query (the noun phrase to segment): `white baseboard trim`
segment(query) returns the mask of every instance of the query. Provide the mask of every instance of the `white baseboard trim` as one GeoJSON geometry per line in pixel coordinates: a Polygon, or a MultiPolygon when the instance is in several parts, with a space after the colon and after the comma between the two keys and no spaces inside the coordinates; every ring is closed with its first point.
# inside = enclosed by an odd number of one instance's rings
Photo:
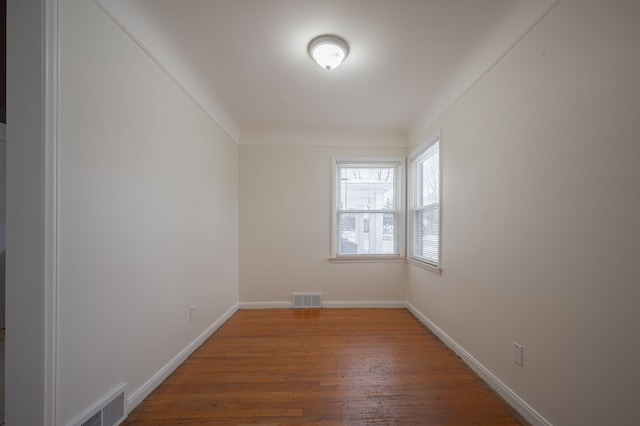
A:
{"type": "MultiPolygon", "coordinates": [[[[322,301],[322,308],[327,308],[331,309],[338,308],[406,308],[406,302],[402,301],[322,301]]],[[[293,305],[292,302],[283,301],[279,302],[239,302],[239,309],[293,309],[293,305]]]]}
{"type": "Polygon", "coordinates": [[[322,308],[406,308],[406,302],[402,301],[322,301],[322,308]]]}
{"type": "Polygon", "coordinates": [[[200,346],[223,324],[238,310],[238,304],[235,304],[193,341],[160,370],[148,381],[144,385],[134,392],[127,398],[126,405],[127,414],[129,413],[137,406],[154,390],[200,346]]]}
{"type": "Polygon", "coordinates": [[[293,307],[292,302],[288,301],[278,301],[274,302],[239,302],[239,309],[289,309],[293,307]]]}
{"type": "Polygon", "coordinates": [[[501,381],[461,346],[427,317],[411,304],[406,302],[406,308],[452,350],[504,399],[529,422],[534,426],[552,426],[552,424],[541,415],[514,392],[501,381]]]}

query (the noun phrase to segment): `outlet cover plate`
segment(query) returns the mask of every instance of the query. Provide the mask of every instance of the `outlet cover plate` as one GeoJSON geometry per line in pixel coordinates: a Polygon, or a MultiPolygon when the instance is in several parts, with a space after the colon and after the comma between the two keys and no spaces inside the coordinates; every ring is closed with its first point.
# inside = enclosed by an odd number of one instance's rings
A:
{"type": "Polygon", "coordinates": [[[523,366],[523,346],[515,342],[513,342],[513,360],[517,365],[522,366],[523,366]]]}

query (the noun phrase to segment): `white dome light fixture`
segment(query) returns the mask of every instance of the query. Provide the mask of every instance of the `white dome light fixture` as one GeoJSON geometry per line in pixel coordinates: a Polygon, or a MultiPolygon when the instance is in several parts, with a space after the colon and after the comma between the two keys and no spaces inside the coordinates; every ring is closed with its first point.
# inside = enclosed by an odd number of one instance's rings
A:
{"type": "Polygon", "coordinates": [[[319,66],[327,70],[331,70],[338,67],[347,56],[349,52],[348,44],[342,38],[332,35],[321,35],[311,40],[308,46],[308,51],[310,55],[316,62],[319,66]]]}

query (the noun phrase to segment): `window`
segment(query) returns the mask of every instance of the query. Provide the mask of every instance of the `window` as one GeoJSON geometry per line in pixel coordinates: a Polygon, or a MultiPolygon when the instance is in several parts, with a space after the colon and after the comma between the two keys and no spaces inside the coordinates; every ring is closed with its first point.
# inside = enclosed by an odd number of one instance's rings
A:
{"type": "Polygon", "coordinates": [[[332,257],[381,257],[390,256],[399,257],[404,256],[404,249],[403,190],[403,159],[361,160],[333,159],[333,220],[332,257]]]}
{"type": "Polygon", "coordinates": [[[409,199],[409,257],[424,262],[439,269],[440,261],[440,177],[439,135],[425,147],[412,156],[409,161],[409,186],[410,190],[409,199]]]}

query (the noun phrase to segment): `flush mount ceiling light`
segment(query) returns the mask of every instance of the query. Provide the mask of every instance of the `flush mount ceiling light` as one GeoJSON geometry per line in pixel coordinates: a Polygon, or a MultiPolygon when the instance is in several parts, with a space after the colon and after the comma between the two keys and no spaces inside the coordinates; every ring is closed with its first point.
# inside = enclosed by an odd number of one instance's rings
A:
{"type": "Polygon", "coordinates": [[[315,60],[318,65],[327,70],[333,69],[339,66],[349,53],[349,47],[345,40],[339,37],[332,35],[321,35],[311,40],[308,46],[308,51],[311,57],[315,60]]]}

